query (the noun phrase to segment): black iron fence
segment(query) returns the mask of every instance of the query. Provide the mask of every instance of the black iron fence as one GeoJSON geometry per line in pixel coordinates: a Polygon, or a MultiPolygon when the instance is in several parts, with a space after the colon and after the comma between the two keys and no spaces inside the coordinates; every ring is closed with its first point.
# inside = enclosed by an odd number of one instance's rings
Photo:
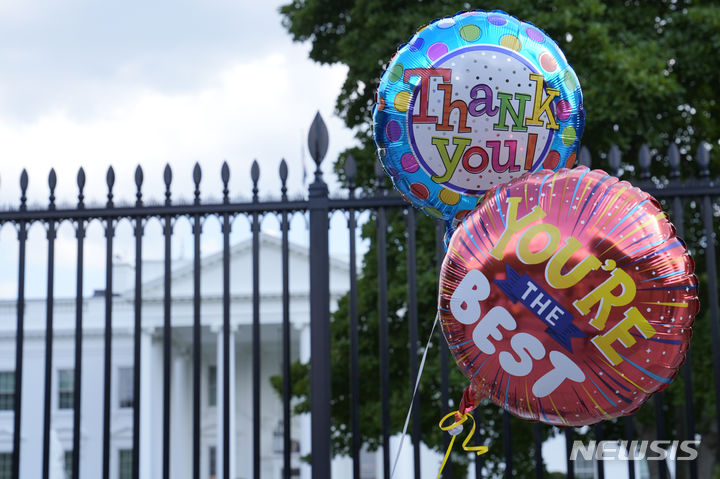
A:
{"type": "MultiPolygon", "coordinates": [[[[230,232],[234,217],[247,216],[252,238],[252,419],[252,470],[254,479],[260,478],[261,390],[259,259],[260,221],[264,215],[279,214],[282,245],[282,319],[283,477],[291,477],[291,388],[289,260],[289,216],[299,212],[309,219],[311,350],[311,425],[312,478],[331,478],[331,382],[329,250],[329,216],[337,210],[347,213],[349,236],[349,341],[353,478],[360,478],[360,392],[358,334],[357,247],[358,212],[370,211],[376,223],[377,266],[382,437],[384,479],[390,478],[390,387],[386,238],[388,208],[405,210],[408,292],[406,318],[413,352],[419,343],[416,276],[416,213],[395,193],[380,186],[373,194],[358,196],[352,186],[356,173],[352,158],[346,163],[347,195],[330,196],[320,166],[327,151],[327,130],[318,115],[309,132],[309,151],[317,166],[307,199],[289,199],[287,192],[288,167],[283,160],[278,171],[281,184],[279,199],[261,201],[258,190],[259,164],[253,163],[250,174],[253,186],[251,200],[239,202],[230,198],[230,168],[224,163],[220,173],[223,186],[221,202],[201,202],[201,168],[197,164],[193,170],[194,198],[190,204],[175,203],[171,190],[173,173],[168,165],[164,172],[164,202],[147,204],[143,191],[143,169],[138,166],[135,173],[135,204],[121,205],[114,202],[115,175],[111,167],[106,174],[107,202],[99,207],[86,205],[84,194],[86,179],[82,168],[77,175],[77,205],[62,209],[55,204],[56,174],[53,169],[48,177],[49,201],[45,208],[29,208],[27,203],[28,175],[23,171],[20,180],[21,195],[18,208],[0,211],[0,225],[11,224],[17,231],[18,250],[15,348],[14,423],[12,447],[12,478],[25,477],[20,469],[21,434],[42,434],[42,450],[32,452],[42,464],[42,479],[50,478],[50,438],[53,344],[56,235],[60,222],[70,222],[77,235],[73,441],[71,478],[78,479],[82,452],[80,436],[83,421],[102,422],[102,478],[110,478],[111,389],[113,330],[113,245],[119,220],[129,220],[133,227],[135,258],[132,475],[139,478],[139,452],[148,446],[140,438],[140,397],[143,241],[145,223],[152,218],[161,220],[164,258],[163,337],[171,337],[171,243],[174,221],[182,216],[191,220],[193,241],[192,374],[192,478],[200,479],[200,441],[201,275],[201,226],[207,217],[217,217],[222,227],[222,332],[224,365],[230,362],[231,301],[230,296],[230,232]],[[21,422],[24,347],[28,228],[37,222],[47,230],[47,266],[43,430],[25,431],[21,422]],[[92,220],[102,223],[106,238],[104,306],[104,375],[101,418],[80,416],[82,370],[84,245],[87,226],[92,220]]],[[[697,174],[681,180],[681,163],[691,165],[673,144],[663,159],[667,175],[651,178],[651,151],[645,147],[638,154],[635,183],[662,201],[670,212],[679,235],[685,237],[684,224],[694,222],[692,250],[701,251],[704,260],[696,266],[708,294],[702,308],[710,322],[714,378],[702,378],[702,388],[714,388],[715,422],[720,421],[720,344],[716,252],[719,182],[709,177],[708,149],[702,144],[696,155],[697,174]]],[[[171,342],[163,341],[162,426],[162,478],[171,478],[170,447],[171,440],[170,417],[171,342]]],[[[222,367],[223,388],[222,464],[218,464],[217,477],[228,478],[230,454],[230,368],[222,367]]],[[[697,418],[693,406],[692,359],[689,354],[683,370],[685,402],[683,432],[687,438],[695,438],[697,418]]],[[[512,420],[506,412],[502,422],[506,477],[513,477],[512,420]]],[[[546,474],[541,451],[544,426],[537,424],[534,428],[535,474],[539,478],[546,474]]],[[[662,394],[654,395],[657,438],[668,439],[662,394]]],[[[448,354],[441,349],[441,392],[443,404],[449,405],[448,354]]],[[[410,447],[423,441],[417,408],[413,409],[410,447]]],[[[607,156],[612,174],[621,173],[620,151],[614,147],[607,156]]],[[[410,354],[408,385],[418,372],[418,357],[410,354]]],[[[633,417],[625,419],[626,439],[635,438],[633,417]]],[[[421,477],[419,447],[414,447],[415,478],[421,477]]],[[[437,229],[438,260],[442,257],[442,224],[437,229]]],[[[697,464],[691,461],[686,475],[699,478],[697,464]]],[[[590,165],[590,153],[583,149],[579,163],[590,165]]],[[[603,439],[603,424],[594,427],[594,438],[603,439]]],[[[576,432],[568,428],[564,432],[569,447],[576,432]]],[[[482,458],[477,458],[476,477],[482,477],[482,458]]],[[[604,477],[603,461],[596,461],[598,477],[604,477]]],[[[573,465],[568,456],[567,477],[574,477],[573,465]]],[[[628,476],[635,477],[633,462],[629,461],[628,476]]],[[[670,477],[663,466],[658,477],[670,477]]]]}

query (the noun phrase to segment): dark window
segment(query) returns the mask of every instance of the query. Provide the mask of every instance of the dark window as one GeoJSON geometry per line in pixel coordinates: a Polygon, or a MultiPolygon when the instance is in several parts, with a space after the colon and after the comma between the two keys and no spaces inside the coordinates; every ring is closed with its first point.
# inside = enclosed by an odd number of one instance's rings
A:
{"type": "Polygon", "coordinates": [[[208,406],[216,406],[217,402],[217,368],[214,364],[208,367],[208,406]]]}
{"type": "Polygon", "coordinates": [[[216,479],[216,447],[212,445],[209,449],[209,478],[212,479],[216,479]]]}
{"type": "Polygon", "coordinates": [[[73,450],[68,450],[64,452],[63,459],[63,464],[64,476],[66,479],[70,479],[72,477],[73,457],[73,450]]]}
{"type": "Polygon", "coordinates": [[[118,369],[118,394],[119,408],[132,408],[134,404],[133,379],[133,368],[127,367],[122,367],[118,369]]]}
{"type": "MultiPolygon", "coordinates": [[[[290,471],[290,477],[296,478],[294,477],[300,477],[300,469],[298,468],[291,468],[290,471]]],[[[283,475],[284,478],[284,468],[282,469],[283,475]]]]}
{"type": "Polygon", "coordinates": [[[59,370],[59,379],[58,386],[59,398],[58,405],[59,409],[73,409],[74,389],[74,370],[70,369],[65,370],[59,370]]]}
{"type": "Polygon", "coordinates": [[[124,449],[119,451],[119,459],[118,463],[119,467],[119,471],[118,475],[119,479],[132,479],[132,449],[124,449]]]}
{"type": "Polygon", "coordinates": [[[15,376],[14,372],[8,371],[0,372],[0,410],[14,410],[15,383],[15,376]]]}
{"type": "Polygon", "coordinates": [[[361,479],[376,479],[376,461],[377,457],[375,451],[369,451],[365,449],[360,449],[360,475],[361,479]]]}
{"type": "Polygon", "coordinates": [[[12,479],[12,453],[0,453],[0,479],[12,479]]]}
{"type": "Polygon", "coordinates": [[[575,477],[578,479],[594,479],[595,466],[594,461],[585,459],[582,455],[578,455],[574,463],[574,467],[575,477]]]}

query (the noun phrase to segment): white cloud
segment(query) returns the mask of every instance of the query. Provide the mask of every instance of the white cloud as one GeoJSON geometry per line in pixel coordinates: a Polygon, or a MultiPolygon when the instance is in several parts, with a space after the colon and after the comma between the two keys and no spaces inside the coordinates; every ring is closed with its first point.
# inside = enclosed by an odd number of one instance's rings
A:
{"type": "Polygon", "coordinates": [[[168,92],[190,91],[214,80],[217,72],[226,69],[229,64],[253,61],[288,47],[290,39],[281,26],[277,8],[284,0],[274,2],[234,1],[152,1],[130,0],[118,3],[81,0],[26,2],[11,2],[0,0],[0,62],[4,68],[0,82],[0,115],[28,120],[50,108],[70,108],[73,115],[96,116],[104,114],[103,108],[108,97],[117,97],[137,87],[146,86],[168,92]]]}
{"type": "MultiPolygon", "coordinates": [[[[4,202],[14,202],[19,194],[17,184],[11,179],[19,177],[21,165],[30,171],[30,198],[44,199],[47,190],[46,175],[52,166],[59,176],[58,201],[72,201],[75,193],[75,174],[80,166],[84,167],[88,179],[86,195],[98,201],[104,200],[105,169],[112,164],[118,176],[117,195],[128,201],[133,200],[132,174],[137,163],[146,169],[147,192],[156,198],[161,199],[161,172],[166,162],[174,166],[176,189],[187,197],[192,190],[190,169],[196,160],[204,168],[203,191],[219,194],[219,167],[224,158],[230,163],[235,194],[239,187],[248,188],[247,168],[252,159],[257,158],[261,163],[262,178],[276,177],[277,165],[282,157],[288,158],[296,189],[301,172],[299,157],[301,145],[316,108],[321,110],[334,131],[334,151],[350,142],[350,136],[332,114],[332,97],[328,98],[327,90],[337,91],[344,75],[343,69],[302,64],[283,54],[275,54],[261,60],[235,65],[218,74],[218,81],[211,86],[191,93],[168,94],[154,90],[142,89],[124,103],[108,108],[103,117],[90,120],[75,119],[62,109],[48,112],[31,123],[15,123],[0,119],[0,157],[5,161],[2,173],[5,186],[1,197],[4,202]],[[307,78],[297,82],[294,77],[307,78]]],[[[275,182],[263,183],[276,188],[275,182]]]]}
{"type": "MultiPolygon", "coordinates": [[[[44,66],[54,76],[33,76],[33,69],[25,70],[23,60],[11,61],[9,74],[0,79],[0,103],[11,107],[0,110],[1,204],[16,203],[19,196],[17,181],[22,166],[29,169],[31,201],[44,202],[47,196],[47,172],[54,166],[59,177],[57,201],[74,202],[76,171],[82,165],[88,177],[86,197],[103,202],[105,169],[112,164],[117,176],[116,196],[127,201],[134,200],[133,170],[138,163],[145,169],[146,191],[157,200],[162,198],[162,169],[167,162],[174,166],[174,192],[188,198],[192,193],[191,167],[198,160],[203,168],[203,192],[220,192],[219,170],[223,159],[231,163],[233,192],[249,194],[248,164],[256,157],[261,164],[261,186],[266,194],[277,189],[277,165],[283,156],[290,162],[290,186],[299,192],[301,175],[300,154],[309,123],[319,109],[330,127],[331,148],[325,168],[329,171],[331,159],[352,142],[351,134],[332,113],[336,96],[346,73],[343,66],[318,66],[307,59],[308,45],[293,44],[279,23],[276,5],[234,7],[220,3],[201,11],[200,6],[181,7],[157,26],[153,37],[150,33],[152,19],[163,15],[155,8],[149,12],[135,5],[117,12],[117,21],[136,27],[139,39],[127,39],[128,45],[114,45],[123,41],[108,13],[76,3],[67,11],[53,11],[52,4],[42,11],[16,9],[13,15],[28,32],[37,32],[56,13],[60,26],[38,33],[40,37],[16,48],[48,64],[44,66]],[[58,65],[52,54],[78,47],[76,58],[94,59],[103,50],[88,39],[82,41],[77,37],[88,31],[98,32],[98,43],[107,46],[108,61],[114,61],[113,68],[96,72],[82,64],[58,65]],[[167,75],[195,69],[207,71],[182,88],[172,88],[165,83],[167,75]],[[231,52],[223,42],[235,25],[239,30],[230,43],[238,48],[231,52]],[[28,82],[41,103],[22,100],[31,95],[23,81],[28,82]],[[199,31],[212,30],[214,25],[224,32],[201,36],[199,31]],[[77,25],[78,35],[66,34],[71,25],[77,25]],[[198,25],[184,36],[179,29],[198,25]],[[203,57],[222,59],[207,64],[203,57]],[[94,17],[105,23],[93,25],[94,17]],[[195,45],[191,38],[199,35],[195,45]]],[[[12,46],[4,46],[0,50],[6,58],[12,46]]]]}
{"type": "MultiPolygon", "coordinates": [[[[145,200],[163,200],[162,172],[167,162],[173,167],[173,198],[192,199],[192,166],[198,161],[203,169],[201,189],[204,201],[221,196],[220,168],[225,159],[231,166],[231,195],[251,196],[250,165],[255,158],[261,164],[260,195],[279,196],[278,166],[282,157],[289,161],[289,190],[295,194],[307,191],[302,182],[301,153],[312,118],[319,110],[328,124],[331,145],[323,168],[332,189],[332,162],[342,150],[353,143],[352,135],[333,114],[335,101],[346,72],[343,66],[320,66],[308,60],[309,45],[294,44],[280,24],[279,5],[289,2],[214,1],[97,3],[84,0],[29,2],[0,1],[0,140],[0,208],[17,207],[20,194],[18,178],[25,167],[30,176],[29,204],[47,204],[49,168],[55,168],[58,178],[57,203],[73,204],[76,200],[75,178],[79,167],[84,167],[87,179],[85,193],[87,203],[105,203],[105,172],[111,164],[116,171],[115,201],[135,201],[134,170],[139,163],[143,166],[145,200]]],[[[46,242],[42,228],[34,226],[29,243],[37,254],[28,259],[28,294],[42,295],[46,242]]],[[[58,277],[73,274],[75,237],[68,231],[65,238],[58,238],[58,277]]],[[[6,249],[0,252],[0,297],[11,291],[16,273],[16,253],[6,249]]],[[[101,283],[102,261],[85,261],[88,288],[101,283]]],[[[86,240],[87,258],[103,257],[104,241],[100,233],[86,240]]],[[[132,251],[129,229],[116,237],[116,251],[126,255],[132,251]]],[[[72,281],[57,281],[57,294],[72,295],[72,281]]],[[[16,246],[16,239],[3,232],[3,244],[16,246]]],[[[310,182],[314,169],[306,159],[310,182]]],[[[296,228],[301,239],[306,232],[296,228]]]]}

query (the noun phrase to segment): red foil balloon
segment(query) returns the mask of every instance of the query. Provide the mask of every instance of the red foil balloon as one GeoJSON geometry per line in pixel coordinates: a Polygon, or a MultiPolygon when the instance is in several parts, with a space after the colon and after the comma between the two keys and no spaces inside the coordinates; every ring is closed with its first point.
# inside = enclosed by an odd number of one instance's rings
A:
{"type": "Polygon", "coordinates": [[[519,417],[561,426],[580,426],[633,413],[653,393],[668,387],[684,360],[699,306],[693,261],[654,197],[599,170],[578,169],[531,173],[489,191],[481,205],[464,219],[452,236],[441,272],[439,306],[443,330],[456,362],[471,382],[463,397],[460,413],[470,410],[485,397],[519,417]]]}

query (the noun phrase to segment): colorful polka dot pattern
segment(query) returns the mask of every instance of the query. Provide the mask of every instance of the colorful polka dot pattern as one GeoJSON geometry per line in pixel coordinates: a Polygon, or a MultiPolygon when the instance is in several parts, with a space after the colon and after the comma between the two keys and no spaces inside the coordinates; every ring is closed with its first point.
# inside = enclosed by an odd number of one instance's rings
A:
{"type": "MultiPolygon", "coordinates": [[[[524,58],[538,72],[543,75],[545,92],[552,88],[559,91],[551,107],[559,126],[545,155],[533,165],[533,171],[541,168],[556,169],[573,166],[584,126],[584,114],[582,95],[577,77],[555,42],[540,29],[500,11],[487,12],[471,11],[435,21],[421,28],[393,57],[380,81],[374,113],[374,129],[379,158],[387,172],[393,171],[393,183],[403,196],[432,217],[446,219],[449,223],[457,221],[475,207],[484,192],[460,193],[435,182],[418,157],[411,144],[408,118],[413,114],[414,95],[420,81],[419,75],[408,75],[406,71],[428,68],[441,64],[459,50],[473,46],[499,48],[524,58]]],[[[493,84],[486,71],[478,71],[478,83],[493,84]]],[[[489,131],[488,139],[496,140],[497,132],[489,131]]]]}

